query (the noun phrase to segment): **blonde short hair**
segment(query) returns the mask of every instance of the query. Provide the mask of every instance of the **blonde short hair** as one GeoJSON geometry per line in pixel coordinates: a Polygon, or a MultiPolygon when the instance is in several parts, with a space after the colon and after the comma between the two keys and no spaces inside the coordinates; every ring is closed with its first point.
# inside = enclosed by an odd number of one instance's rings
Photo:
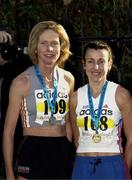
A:
{"type": "Polygon", "coordinates": [[[71,56],[70,47],[70,43],[68,35],[66,31],[62,25],[57,23],[53,21],[43,21],[36,24],[31,31],[30,36],[29,34],[28,49],[28,54],[31,59],[34,65],[38,63],[38,60],[36,52],[35,52],[37,48],[38,41],[40,36],[45,30],[50,29],[58,33],[60,41],[60,56],[58,60],[57,61],[58,66],[60,66],[64,65],[64,63],[68,58],[70,54],[71,56]]]}

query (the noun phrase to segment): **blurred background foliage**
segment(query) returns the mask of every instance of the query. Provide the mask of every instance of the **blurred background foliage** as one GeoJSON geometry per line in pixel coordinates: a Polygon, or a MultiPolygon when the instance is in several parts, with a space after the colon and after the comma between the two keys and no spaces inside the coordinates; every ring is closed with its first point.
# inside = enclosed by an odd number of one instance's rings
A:
{"type": "Polygon", "coordinates": [[[73,53],[70,63],[72,65],[72,69],[78,70],[77,73],[81,73],[83,77],[82,71],[81,60],[82,51],[84,44],[88,41],[92,39],[105,39],[111,45],[114,52],[114,57],[116,65],[119,71],[119,81],[132,92],[132,80],[131,82],[132,76],[132,18],[132,0],[68,0],[0,0],[0,17],[1,27],[10,27],[17,32],[17,38],[19,44],[27,44],[29,33],[34,24],[40,21],[47,20],[54,20],[62,24],[66,29],[70,37],[71,43],[71,49],[73,53]]]}
{"type": "Polygon", "coordinates": [[[119,36],[130,37],[132,34],[132,0],[93,0],[36,0],[0,0],[0,18],[1,24],[9,26],[18,31],[21,39],[27,38],[29,32],[33,25],[39,21],[44,20],[52,19],[56,21],[67,21],[72,25],[74,29],[76,34],[80,35],[93,37],[98,36],[112,36],[121,37],[119,36]]]}

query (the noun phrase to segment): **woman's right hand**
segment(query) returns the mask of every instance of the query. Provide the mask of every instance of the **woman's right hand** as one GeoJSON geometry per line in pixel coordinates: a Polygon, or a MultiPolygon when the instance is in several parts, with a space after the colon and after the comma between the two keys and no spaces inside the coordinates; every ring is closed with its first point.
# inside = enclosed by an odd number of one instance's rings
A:
{"type": "Polygon", "coordinates": [[[5,43],[9,41],[9,43],[12,39],[12,38],[11,34],[10,34],[5,31],[0,31],[0,43],[5,43]]]}

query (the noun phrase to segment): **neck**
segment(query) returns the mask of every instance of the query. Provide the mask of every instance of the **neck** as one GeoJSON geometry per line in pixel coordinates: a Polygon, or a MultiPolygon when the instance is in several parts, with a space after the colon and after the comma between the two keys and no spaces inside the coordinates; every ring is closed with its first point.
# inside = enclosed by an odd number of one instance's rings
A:
{"type": "Polygon", "coordinates": [[[101,92],[102,88],[104,84],[105,80],[102,81],[97,83],[90,82],[92,83],[89,82],[89,86],[90,86],[92,92],[92,96],[96,98],[97,97],[98,97],[101,92]]]}
{"type": "Polygon", "coordinates": [[[43,78],[44,76],[45,81],[50,82],[51,82],[53,78],[52,79],[53,73],[49,74],[51,75],[45,75],[45,73],[43,73],[43,78]]]}
{"type": "Polygon", "coordinates": [[[38,64],[38,67],[41,74],[46,84],[49,88],[52,88],[53,86],[53,79],[54,67],[45,67],[41,65],[43,64],[39,65],[41,64],[38,64]]]}
{"type": "Polygon", "coordinates": [[[54,73],[54,67],[45,67],[41,65],[38,64],[39,69],[41,73],[45,80],[46,79],[48,81],[52,81],[53,71],[54,73]]]}

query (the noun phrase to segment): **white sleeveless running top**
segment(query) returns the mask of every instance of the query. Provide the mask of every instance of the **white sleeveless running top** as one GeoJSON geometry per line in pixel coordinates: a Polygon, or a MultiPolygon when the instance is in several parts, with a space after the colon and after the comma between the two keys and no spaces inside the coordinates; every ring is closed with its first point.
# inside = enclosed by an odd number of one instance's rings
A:
{"type": "MultiPolygon", "coordinates": [[[[24,98],[21,109],[22,123],[24,128],[35,127],[40,127],[45,126],[49,124],[49,118],[51,115],[51,114],[46,97],[46,96],[42,88],[35,71],[34,66],[28,68],[29,75],[30,79],[30,91],[28,96],[24,98]]],[[[57,96],[57,101],[55,109],[55,113],[54,116],[56,117],[57,123],[57,124],[62,125],[65,123],[65,117],[69,109],[68,104],[69,96],[68,94],[69,90],[69,86],[67,82],[64,78],[64,74],[65,70],[62,69],[57,67],[55,71],[55,79],[56,77],[58,81],[57,96]]],[[[49,89],[50,98],[53,99],[53,89],[49,89]]]]}
{"type": "MultiPolygon", "coordinates": [[[[76,109],[77,119],[77,125],[79,129],[80,134],[79,141],[79,145],[77,149],[77,153],[84,152],[107,152],[120,153],[122,152],[121,139],[121,133],[122,123],[121,114],[119,109],[117,106],[115,99],[115,94],[118,84],[109,81],[108,84],[105,95],[102,110],[101,116],[99,124],[99,129],[98,131],[101,136],[101,140],[99,143],[95,143],[92,138],[95,133],[94,127],[93,126],[91,122],[91,118],[90,113],[88,98],[88,86],[86,85],[78,89],[77,94],[78,92],[78,104],[76,109]]],[[[96,98],[92,97],[94,106],[95,114],[97,114],[97,112],[99,101],[100,95],[96,98]]]]}

